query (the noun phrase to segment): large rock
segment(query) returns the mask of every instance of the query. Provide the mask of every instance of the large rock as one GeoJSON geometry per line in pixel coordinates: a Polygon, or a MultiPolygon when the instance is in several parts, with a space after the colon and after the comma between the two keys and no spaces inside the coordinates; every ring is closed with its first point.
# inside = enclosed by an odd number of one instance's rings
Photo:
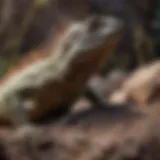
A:
{"type": "Polygon", "coordinates": [[[139,69],[138,69],[131,74],[123,83],[121,86],[121,88],[111,94],[110,98],[111,102],[120,103],[132,102],[133,103],[139,106],[146,106],[149,104],[159,103],[160,105],[160,79],[159,81],[160,75],[160,61],[158,60],[156,61],[146,65],[139,69]]]}

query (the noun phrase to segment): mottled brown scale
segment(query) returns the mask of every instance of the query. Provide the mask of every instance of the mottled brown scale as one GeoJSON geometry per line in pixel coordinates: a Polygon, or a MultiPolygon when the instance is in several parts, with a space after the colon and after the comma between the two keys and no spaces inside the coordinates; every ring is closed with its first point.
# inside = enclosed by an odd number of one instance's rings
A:
{"type": "Polygon", "coordinates": [[[72,66],[64,80],[60,82],[51,82],[51,83],[44,86],[39,90],[36,92],[39,93],[35,95],[36,102],[38,102],[36,108],[30,112],[30,114],[33,119],[38,119],[36,118],[40,117],[46,113],[48,113],[49,108],[46,106],[51,107],[56,109],[59,106],[68,106],[77,96],[83,89],[87,81],[92,74],[103,64],[107,57],[109,57],[109,51],[115,47],[121,38],[121,33],[117,33],[119,34],[115,35],[108,40],[100,46],[94,49],[89,51],[84,54],[80,54],[80,56],[73,60],[71,66],[72,66]],[[37,109],[39,108],[44,108],[42,109],[37,109]]]}
{"type": "MultiPolygon", "coordinates": [[[[60,106],[68,106],[76,99],[78,94],[83,90],[87,81],[90,77],[106,60],[110,55],[111,51],[118,43],[122,37],[122,31],[116,31],[118,32],[106,38],[106,40],[96,47],[88,50],[84,53],[76,53],[77,56],[70,62],[69,69],[67,69],[63,80],[58,81],[52,80],[46,83],[38,88],[31,90],[27,96],[34,102],[36,102],[34,107],[29,111],[28,115],[30,120],[35,120],[39,119],[47,114],[51,110],[57,109],[60,106]]],[[[59,40],[63,39],[63,33],[68,27],[69,22],[67,25],[63,25],[62,27],[58,29],[55,38],[50,40],[48,46],[37,49],[22,59],[14,66],[8,71],[1,81],[1,85],[6,81],[10,79],[15,74],[28,67],[32,63],[39,60],[49,56],[51,47],[56,49],[56,44],[59,40]]],[[[53,53],[53,48],[52,51],[53,53]]]]}

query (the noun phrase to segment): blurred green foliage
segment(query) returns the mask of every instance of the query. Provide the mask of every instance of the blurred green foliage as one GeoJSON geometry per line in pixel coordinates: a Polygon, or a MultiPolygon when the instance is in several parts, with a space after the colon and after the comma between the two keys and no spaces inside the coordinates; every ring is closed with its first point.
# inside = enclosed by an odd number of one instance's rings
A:
{"type": "Polygon", "coordinates": [[[36,8],[41,8],[47,4],[49,0],[36,0],[34,1],[36,8]]]}
{"type": "Polygon", "coordinates": [[[12,66],[18,61],[20,57],[16,55],[9,57],[1,57],[0,60],[0,76],[3,76],[8,70],[11,66],[12,66]]]}

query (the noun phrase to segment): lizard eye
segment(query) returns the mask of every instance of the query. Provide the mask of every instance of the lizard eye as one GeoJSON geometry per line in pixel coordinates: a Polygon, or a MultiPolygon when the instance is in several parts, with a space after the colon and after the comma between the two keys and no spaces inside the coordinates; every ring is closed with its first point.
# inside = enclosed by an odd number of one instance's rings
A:
{"type": "Polygon", "coordinates": [[[97,32],[101,27],[102,25],[103,27],[103,22],[102,21],[98,19],[94,19],[89,28],[89,32],[93,33],[91,32],[97,32]]]}

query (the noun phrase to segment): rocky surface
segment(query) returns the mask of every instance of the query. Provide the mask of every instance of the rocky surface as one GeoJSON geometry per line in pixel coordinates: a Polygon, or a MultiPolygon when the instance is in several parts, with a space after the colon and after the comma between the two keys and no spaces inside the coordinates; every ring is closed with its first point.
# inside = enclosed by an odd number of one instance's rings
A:
{"type": "Polygon", "coordinates": [[[1,143],[0,146],[1,150],[0,159],[5,160],[17,160],[15,159],[24,160],[30,160],[34,159],[41,160],[48,160],[52,159],[61,160],[94,160],[92,159],[99,160],[143,160],[159,160],[160,156],[159,154],[160,144],[160,132],[159,128],[160,122],[157,114],[152,109],[148,112],[144,112],[144,111],[127,109],[126,107],[119,108],[101,109],[93,109],[89,110],[76,114],[72,115],[68,118],[64,118],[61,122],[55,124],[36,126],[24,126],[17,129],[1,129],[0,134],[1,143]]]}

